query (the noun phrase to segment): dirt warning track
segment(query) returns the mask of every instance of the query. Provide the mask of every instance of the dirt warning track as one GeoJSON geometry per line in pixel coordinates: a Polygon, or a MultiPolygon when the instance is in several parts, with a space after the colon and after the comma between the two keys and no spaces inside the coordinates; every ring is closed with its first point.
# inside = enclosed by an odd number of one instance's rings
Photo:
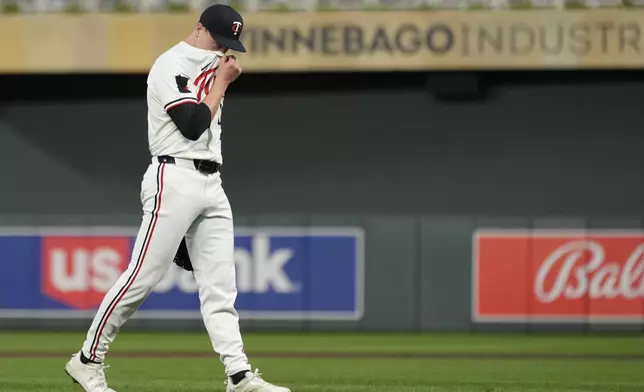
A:
{"type": "MultiPolygon", "coordinates": [[[[280,353],[259,352],[249,353],[249,357],[260,358],[285,358],[343,359],[465,359],[508,360],[599,360],[644,361],[644,354],[550,354],[528,353],[351,353],[329,352],[293,353],[280,353]]],[[[217,358],[216,353],[201,352],[116,352],[108,354],[112,358],[217,358]]],[[[0,358],[62,358],[69,357],[72,353],[52,352],[22,352],[0,351],[0,358]]]]}

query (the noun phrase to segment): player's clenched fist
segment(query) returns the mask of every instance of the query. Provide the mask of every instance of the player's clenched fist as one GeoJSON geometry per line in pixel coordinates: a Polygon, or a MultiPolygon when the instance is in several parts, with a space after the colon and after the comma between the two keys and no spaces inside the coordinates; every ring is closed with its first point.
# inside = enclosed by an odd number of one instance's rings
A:
{"type": "Polygon", "coordinates": [[[242,72],[241,66],[234,55],[230,55],[223,58],[222,59],[217,71],[217,76],[216,81],[220,81],[223,83],[229,84],[235,81],[242,72]]]}

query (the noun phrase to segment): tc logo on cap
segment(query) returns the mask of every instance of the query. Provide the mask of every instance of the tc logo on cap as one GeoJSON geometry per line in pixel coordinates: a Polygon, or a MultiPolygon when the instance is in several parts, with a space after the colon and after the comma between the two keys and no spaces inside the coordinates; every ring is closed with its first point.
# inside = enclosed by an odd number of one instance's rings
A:
{"type": "Polygon", "coordinates": [[[234,21],[232,26],[232,30],[235,36],[236,36],[241,32],[242,28],[242,23],[238,21],[234,21]]]}

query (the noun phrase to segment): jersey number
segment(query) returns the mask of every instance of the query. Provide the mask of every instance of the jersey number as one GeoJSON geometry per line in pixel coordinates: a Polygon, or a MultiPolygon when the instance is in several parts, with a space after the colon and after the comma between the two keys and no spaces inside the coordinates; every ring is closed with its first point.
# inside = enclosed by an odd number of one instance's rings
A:
{"type": "Polygon", "coordinates": [[[219,105],[218,113],[217,117],[217,123],[220,127],[222,123],[222,116],[223,102],[220,102],[219,105]]]}

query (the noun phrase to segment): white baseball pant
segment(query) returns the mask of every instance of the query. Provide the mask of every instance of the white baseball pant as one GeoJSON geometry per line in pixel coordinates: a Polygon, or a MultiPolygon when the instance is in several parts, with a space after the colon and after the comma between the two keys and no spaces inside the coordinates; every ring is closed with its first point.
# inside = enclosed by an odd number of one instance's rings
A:
{"type": "Polygon", "coordinates": [[[185,236],[199,291],[200,307],[204,322],[215,352],[219,354],[228,376],[250,368],[243,347],[238,315],[234,307],[237,293],[235,276],[233,223],[231,207],[223,189],[219,173],[205,175],[196,170],[192,160],[176,159],[176,164],[161,163],[154,157],[143,178],[141,188],[141,197],[143,208],[143,218],[135,243],[129,265],[103,299],[89,330],[82,351],[91,361],[102,362],[119,329],[134,313],[164,276],[171,265],[181,240],[185,236]]]}

